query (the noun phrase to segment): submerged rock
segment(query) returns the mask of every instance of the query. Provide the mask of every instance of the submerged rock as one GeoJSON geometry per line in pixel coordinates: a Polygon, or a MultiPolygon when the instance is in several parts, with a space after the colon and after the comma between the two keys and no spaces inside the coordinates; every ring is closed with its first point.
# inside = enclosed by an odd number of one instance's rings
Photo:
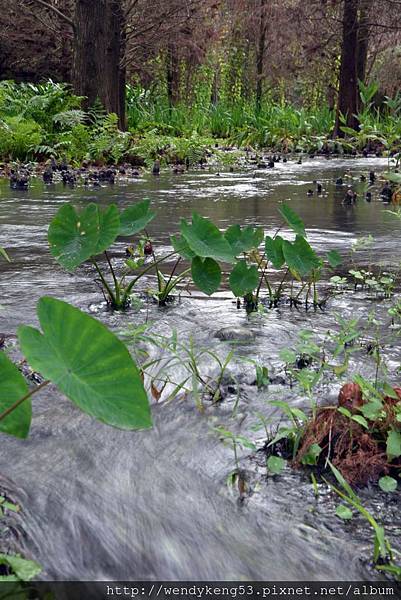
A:
{"type": "Polygon", "coordinates": [[[386,182],[384,186],[381,191],[381,198],[386,202],[391,202],[393,194],[393,191],[389,182],[386,182]]]}
{"type": "Polygon", "coordinates": [[[214,333],[216,338],[222,341],[239,341],[246,342],[254,340],[255,336],[253,332],[243,327],[225,327],[214,333]]]}
{"type": "Polygon", "coordinates": [[[24,172],[20,173],[12,170],[9,179],[11,189],[20,190],[27,190],[29,186],[29,177],[28,173],[24,172]]]}

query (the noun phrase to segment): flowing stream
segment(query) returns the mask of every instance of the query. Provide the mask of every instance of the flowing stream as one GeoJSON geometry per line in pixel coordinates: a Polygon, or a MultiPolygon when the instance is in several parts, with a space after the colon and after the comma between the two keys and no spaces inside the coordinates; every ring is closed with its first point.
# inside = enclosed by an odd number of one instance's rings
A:
{"type": "MultiPolygon", "coordinates": [[[[389,215],[379,196],[380,184],[374,185],[372,203],[365,202],[359,174],[385,170],[387,162],[381,159],[314,159],[298,163],[279,164],[272,170],[226,172],[196,171],[182,175],[164,174],[95,189],[48,186],[36,181],[27,193],[11,191],[4,181],[0,185],[0,242],[12,257],[12,264],[1,263],[0,294],[0,332],[7,334],[10,351],[15,353],[13,336],[19,323],[36,324],[35,304],[41,295],[54,295],[96,315],[116,331],[126,333],[147,318],[152,332],[170,336],[175,329],[182,343],[193,339],[196,349],[209,348],[224,358],[233,347],[236,355],[227,371],[238,383],[227,387],[226,399],[217,405],[206,401],[202,412],[191,395],[153,404],[154,429],[146,432],[125,432],[107,427],[83,414],[51,387],[34,397],[32,430],[29,439],[23,442],[3,435],[0,462],[0,485],[22,508],[22,514],[15,517],[3,544],[43,564],[42,579],[123,580],[165,579],[214,580],[245,579],[268,580],[368,580],[382,577],[370,568],[371,531],[360,516],[345,524],[333,515],[337,501],[322,485],[317,499],[307,473],[287,468],[281,476],[267,477],[262,453],[241,452],[240,461],[248,480],[248,491],[240,502],[238,491],[225,483],[235,466],[231,445],[223,444],[213,427],[222,426],[262,444],[263,432],[255,428],[259,411],[277,423],[281,415],[267,400],[285,399],[302,408],[308,407],[305,398],[281,380],[282,366],[277,351],[295,343],[299,329],[313,329],[318,339],[336,327],[335,313],[364,320],[375,307],[384,332],[388,328],[390,300],[377,302],[361,293],[348,292],[330,299],[325,311],[292,310],[287,306],[247,316],[224,290],[211,301],[183,293],[181,301],[162,309],[145,302],[141,308],[122,314],[106,312],[90,266],[83,265],[72,275],[61,269],[49,254],[46,238],[47,224],[63,202],[71,201],[80,206],[91,200],[105,204],[114,201],[121,207],[148,197],[158,215],[148,228],[158,255],[169,247],[169,234],[177,232],[181,216],[189,218],[193,210],[210,217],[222,229],[234,223],[262,225],[267,233],[275,231],[281,222],[276,205],[285,199],[302,217],[307,225],[308,239],[319,252],[336,249],[346,256],[356,238],[371,234],[375,237],[373,248],[362,255],[365,263],[396,265],[399,259],[400,221],[389,215]],[[268,367],[273,382],[268,389],[257,390],[251,358],[268,367]],[[333,181],[340,176],[361,193],[356,207],[341,205],[347,186],[337,187],[333,181]],[[239,346],[216,338],[216,332],[240,329],[244,339],[239,346]],[[325,188],[321,196],[306,196],[315,179],[325,188]]],[[[390,537],[395,544],[401,530],[398,494],[386,495],[374,487],[361,492],[370,509],[385,525],[390,537]]],[[[399,364],[399,348],[393,343],[385,351],[392,381],[396,382],[395,372],[399,364]]],[[[352,367],[371,376],[374,372],[374,362],[358,354],[352,360],[352,367]]],[[[335,401],[340,383],[328,382],[320,390],[323,402],[335,401]]],[[[112,259],[118,264],[124,257],[125,242],[116,243],[112,259]]],[[[203,370],[212,374],[217,365],[204,354],[200,360],[203,370]]]]}

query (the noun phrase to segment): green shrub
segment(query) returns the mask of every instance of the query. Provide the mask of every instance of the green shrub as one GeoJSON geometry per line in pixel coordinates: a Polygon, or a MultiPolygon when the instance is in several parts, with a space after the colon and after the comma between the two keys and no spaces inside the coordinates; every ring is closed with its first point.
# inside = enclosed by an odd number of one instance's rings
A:
{"type": "Polygon", "coordinates": [[[0,126],[0,157],[24,160],[33,154],[34,148],[40,144],[43,137],[42,127],[32,119],[24,119],[20,117],[6,117],[0,126]]]}

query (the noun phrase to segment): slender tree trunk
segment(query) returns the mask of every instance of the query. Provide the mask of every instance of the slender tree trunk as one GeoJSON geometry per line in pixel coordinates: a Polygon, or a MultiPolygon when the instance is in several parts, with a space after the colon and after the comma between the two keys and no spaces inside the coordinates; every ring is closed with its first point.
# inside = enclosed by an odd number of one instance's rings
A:
{"type": "Polygon", "coordinates": [[[358,88],[357,71],[358,49],[358,10],[359,0],[344,0],[343,19],[342,47],[339,88],[337,108],[337,114],[334,135],[343,137],[344,135],[340,128],[341,126],[340,115],[344,115],[346,126],[356,130],[358,129],[358,120],[356,115],[358,111],[358,88]]]}
{"type": "Polygon", "coordinates": [[[257,80],[256,91],[256,111],[260,112],[262,103],[263,91],[264,62],[266,41],[267,25],[266,12],[267,0],[260,0],[260,12],[259,33],[259,37],[256,61],[257,80]]]}
{"type": "Polygon", "coordinates": [[[254,54],[253,50],[254,46],[251,40],[248,36],[244,44],[243,52],[242,83],[243,97],[248,101],[252,99],[254,91],[253,87],[254,79],[252,78],[253,72],[254,62],[254,54]]]}
{"type": "Polygon", "coordinates": [[[118,115],[120,128],[125,128],[125,69],[121,66],[124,49],[124,17],[122,5],[122,0],[76,0],[74,21],[75,25],[74,46],[73,81],[74,91],[79,95],[87,96],[86,105],[91,106],[98,98],[108,112],[113,112],[118,115]]]}
{"type": "MultiPolygon", "coordinates": [[[[357,79],[361,81],[365,84],[366,82],[366,75],[369,40],[369,11],[371,4],[371,0],[360,0],[360,12],[359,16],[358,39],[357,71],[357,79]]],[[[361,106],[359,93],[358,95],[358,110],[361,106]]]]}
{"type": "Polygon", "coordinates": [[[167,52],[167,90],[169,106],[172,107],[178,102],[179,98],[179,63],[176,48],[171,44],[169,44],[167,52]]]}
{"type": "Polygon", "coordinates": [[[125,28],[126,24],[122,10],[121,6],[120,4],[121,16],[121,30],[120,51],[119,74],[119,111],[117,112],[119,119],[119,125],[121,130],[125,131],[127,126],[126,117],[126,85],[127,81],[126,74],[126,67],[124,61],[125,57],[126,45],[126,30],[125,28]]]}

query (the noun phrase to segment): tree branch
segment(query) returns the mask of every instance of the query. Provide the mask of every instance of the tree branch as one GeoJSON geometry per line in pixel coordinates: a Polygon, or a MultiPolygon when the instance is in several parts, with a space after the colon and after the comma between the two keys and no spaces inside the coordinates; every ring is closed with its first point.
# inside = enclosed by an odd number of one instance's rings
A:
{"type": "Polygon", "coordinates": [[[74,31],[75,29],[75,25],[73,20],[66,15],[60,10],[50,3],[44,0],[31,0],[51,10],[56,14],[63,20],[69,24],[72,28],[74,31]]]}

